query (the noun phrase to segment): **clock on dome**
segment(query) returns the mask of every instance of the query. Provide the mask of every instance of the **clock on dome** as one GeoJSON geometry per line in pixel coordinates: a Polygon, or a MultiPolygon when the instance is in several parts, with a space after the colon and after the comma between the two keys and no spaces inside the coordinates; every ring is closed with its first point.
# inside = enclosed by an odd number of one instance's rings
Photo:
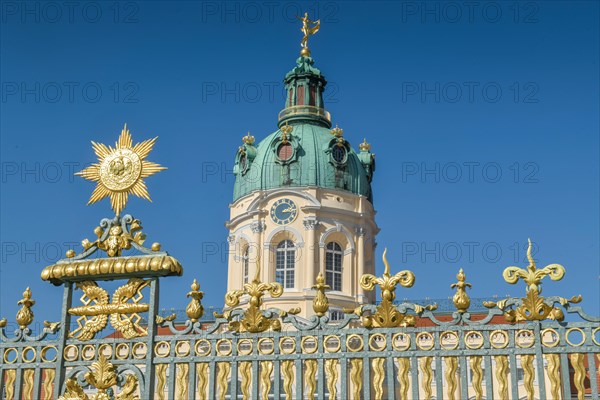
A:
{"type": "Polygon", "coordinates": [[[270,212],[271,218],[276,224],[281,225],[286,225],[292,222],[296,219],[298,212],[297,206],[291,199],[284,198],[275,202],[272,206],[270,212]]]}

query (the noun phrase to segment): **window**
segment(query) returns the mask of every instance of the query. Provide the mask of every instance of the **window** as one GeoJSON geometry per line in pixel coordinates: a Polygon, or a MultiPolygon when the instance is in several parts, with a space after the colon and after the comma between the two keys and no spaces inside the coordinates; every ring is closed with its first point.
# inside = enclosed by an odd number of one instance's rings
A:
{"type": "Polygon", "coordinates": [[[298,85],[296,91],[296,96],[297,98],[296,105],[305,105],[304,97],[304,90],[305,90],[303,85],[298,85]]]}
{"type": "Polygon", "coordinates": [[[326,284],[330,286],[332,290],[338,291],[342,291],[342,260],[343,254],[341,246],[335,242],[331,242],[327,244],[326,251],[326,284]]]}
{"type": "Polygon", "coordinates": [[[242,269],[243,283],[248,283],[249,279],[249,245],[244,251],[242,258],[242,269]]]}
{"type": "Polygon", "coordinates": [[[280,283],[285,289],[294,288],[295,280],[294,272],[295,266],[295,248],[294,243],[290,240],[285,240],[280,242],[276,250],[276,282],[280,283]]]}
{"type": "Polygon", "coordinates": [[[292,145],[288,142],[289,143],[282,144],[279,146],[277,151],[278,157],[281,161],[287,161],[291,159],[293,154],[293,149],[292,145]]]}
{"type": "Polygon", "coordinates": [[[339,310],[331,310],[329,314],[330,321],[340,321],[344,319],[344,315],[343,311],[339,310]]]}
{"type": "Polygon", "coordinates": [[[345,147],[336,145],[334,145],[332,149],[332,156],[335,162],[339,164],[343,164],[345,162],[346,156],[346,151],[345,147]]]}

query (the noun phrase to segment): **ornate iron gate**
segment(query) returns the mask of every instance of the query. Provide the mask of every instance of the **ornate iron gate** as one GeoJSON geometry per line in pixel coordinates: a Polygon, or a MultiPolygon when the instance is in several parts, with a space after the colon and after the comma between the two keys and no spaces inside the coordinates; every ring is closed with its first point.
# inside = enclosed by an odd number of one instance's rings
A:
{"type": "Polygon", "coordinates": [[[320,275],[315,285],[314,315],[309,319],[300,318],[295,310],[262,309],[262,296],[281,296],[282,288],[278,283],[263,283],[258,275],[242,289],[226,294],[226,310],[209,326],[201,324],[203,295],[196,280],[191,286],[186,323],[177,325],[173,317],[158,317],[159,286],[161,277],[182,274],[182,267],[157,244],[144,248],[140,222],[129,215],[101,220],[94,243],[85,239],[83,254],[68,253],[67,258],[43,270],[41,278],[64,287],[61,321],[53,323],[44,320],[44,328],[35,336],[29,326],[34,322],[32,292],[25,290],[13,333],[9,336],[7,319],[0,320],[0,391],[4,399],[260,399],[393,399],[492,399],[543,399],[598,398],[598,366],[600,362],[600,318],[589,316],[574,304],[582,298],[541,297],[541,280],[546,276],[558,281],[566,273],[557,263],[538,270],[530,254],[528,268],[507,267],[503,275],[507,283],[526,282],[526,297],[484,304],[490,310],[484,315],[470,315],[464,272],[458,273],[453,301],[457,309],[450,321],[440,321],[434,313],[436,305],[423,306],[412,303],[395,303],[396,285],[411,287],[415,280],[413,272],[405,270],[392,275],[384,253],[385,273],[379,277],[364,275],[360,283],[368,291],[380,287],[382,302],[347,311],[342,321],[329,321],[325,281],[320,275]],[[101,285],[108,280],[127,280],[111,296],[101,285]],[[139,255],[122,256],[122,250],[137,248],[139,255]],[[564,322],[564,311],[583,320],[564,322]],[[244,295],[249,299],[247,308],[236,307],[244,295]],[[89,257],[98,250],[106,252],[107,257],[89,257]],[[115,333],[105,336],[110,323],[115,333]]]}

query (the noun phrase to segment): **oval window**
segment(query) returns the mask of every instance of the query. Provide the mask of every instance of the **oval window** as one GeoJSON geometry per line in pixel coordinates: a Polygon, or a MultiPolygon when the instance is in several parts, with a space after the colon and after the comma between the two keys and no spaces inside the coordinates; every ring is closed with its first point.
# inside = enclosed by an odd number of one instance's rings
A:
{"type": "Polygon", "coordinates": [[[243,154],[240,158],[239,162],[241,170],[244,171],[246,169],[247,163],[247,157],[244,155],[243,154]]]}
{"type": "Polygon", "coordinates": [[[289,143],[284,143],[286,144],[281,144],[278,148],[278,158],[283,161],[288,161],[286,160],[292,159],[291,158],[293,154],[293,148],[291,144],[289,143]]]}
{"type": "Polygon", "coordinates": [[[334,146],[332,150],[332,156],[335,162],[342,164],[345,160],[346,154],[346,149],[343,147],[338,146],[334,146]]]}

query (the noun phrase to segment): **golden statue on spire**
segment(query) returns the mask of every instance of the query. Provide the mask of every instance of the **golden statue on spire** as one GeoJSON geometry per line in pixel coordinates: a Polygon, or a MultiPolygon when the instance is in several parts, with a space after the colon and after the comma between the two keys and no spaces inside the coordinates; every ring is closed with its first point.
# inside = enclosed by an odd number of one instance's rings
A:
{"type": "Polygon", "coordinates": [[[315,21],[311,21],[308,17],[308,13],[305,13],[303,17],[296,16],[303,24],[301,30],[304,35],[301,42],[302,49],[300,55],[304,57],[310,57],[310,51],[308,48],[307,44],[309,36],[316,34],[319,30],[320,26],[320,20],[315,21]]]}

